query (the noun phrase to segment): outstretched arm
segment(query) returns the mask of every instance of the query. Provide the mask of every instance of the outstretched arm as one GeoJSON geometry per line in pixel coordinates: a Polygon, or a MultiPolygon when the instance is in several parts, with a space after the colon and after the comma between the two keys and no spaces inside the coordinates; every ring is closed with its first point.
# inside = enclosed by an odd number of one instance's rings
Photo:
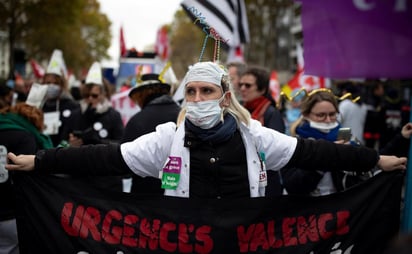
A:
{"type": "Polygon", "coordinates": [[[33,169],[40,172],[56,174],[57,173],[61,173],[75,175],[121,175],[130,173],[130,170],[122,158],[119,145],[110,144],[112,145],[97,145],[83,146],[79,148],[58,148],[38,151],[36,155],[21,155],[17,156],[11,153],[8,156],[10,160],[13,164],[7,164],[5,169],[12,170],[19,170],[28,171],[33,169]]]}
{"type": "Polygon", "coordinates": [[[362,146],[358,147],[340,144],[335,144],[331,142],[323,140],[318,140],[298,139],[298,143],[294,154],[286,167],[296,167],[304,169],[315,170],[323,169],[334,170],[368,171],[377,166],[384,171],[390,171],[399,169],[403,170],[406,169],[406,164],[407,160],[405,157],[387,156],[382,155],[378,157],[378,153],[375,150],[368,148],[362,146]]]}

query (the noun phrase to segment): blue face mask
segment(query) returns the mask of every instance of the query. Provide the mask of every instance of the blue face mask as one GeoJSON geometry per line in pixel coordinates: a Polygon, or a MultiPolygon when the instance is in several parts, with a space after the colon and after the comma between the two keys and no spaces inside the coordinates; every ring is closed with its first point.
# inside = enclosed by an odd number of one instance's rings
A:
{"type": "Polygon", "coordinates": [[[291,123],[291,122],[295,122],[300,117],[301,113],[299,108],[291,108],[286,111],[286,115],[287,121],[291,123]]]}
{"type": "Polygon", "coordinates": [[[46,98],[49,99],[54,99],[58,98],[61,92],[61,87],[58,85],[53,84],[49,84],[47,89],[46,98]]]}

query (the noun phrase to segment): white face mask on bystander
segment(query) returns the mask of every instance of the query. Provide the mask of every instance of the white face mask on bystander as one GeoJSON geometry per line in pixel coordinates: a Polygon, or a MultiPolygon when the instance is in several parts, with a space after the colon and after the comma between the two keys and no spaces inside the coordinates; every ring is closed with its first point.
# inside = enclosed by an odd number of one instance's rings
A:
{"type": "Polygon", "coordinates": [[[220,106],[220,104],[224,99],[226,92],[220,99],[195,102],[186,102],[186,117],[190,122],[199,127],[203,129],[209,129],[215,127],[219,123],[221,119],[222,109],[220,106]]]}
{"type": "Polygon", "coordinates": [[[317,122],[309,120],[308,119],[311,128],[318,129],[319,131],[326,132],[326,133],[335,128],[339,125],[337,121],[329,123],[321,122],[317,122]]]}
{"type": "Polygon", "coordinates": [[[59,85],[53,84],[48,84],[47,87],[47,91],[46,95],[47,99],[54,99],[58,98],[61,92],[61,87],[59,85]]]}

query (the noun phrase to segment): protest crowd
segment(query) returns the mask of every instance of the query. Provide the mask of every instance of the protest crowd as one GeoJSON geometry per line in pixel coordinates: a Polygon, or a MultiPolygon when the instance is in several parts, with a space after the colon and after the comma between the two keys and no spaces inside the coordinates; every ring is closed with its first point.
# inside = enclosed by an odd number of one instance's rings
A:
{"type": "MultiPolygon", "coordinates": [[[[72,181],[84,186],[102,200],[104,196],[141,198],[145,200],[156,200],[160,206],[171,203],[176,197],[191,201],[214,202],[237,200],[275,200],[287,206],[285,197],[315,204],[321,199],[347,202],[342,193],[355,193],[375,179],[397,172],[404,178],[407,166],[412,130],[409,105],[395,79],[374,78],[356,79],[332,79],[329,86],[315,87],[291,86],[291,82],[280,85],[292,87],[289,92],[279,90],[276,95],[271,85],[271,72],[269,68],[238,59],[224,62],[220,59],[200,60],[187,67],[185,75],[176,82],[164,76],[171,64],[164,64],[161,72],[145,72],[140,68],[119,87],[104,76],[102,64],[97,62],[83,67],[89,71],[83,76],[69,79],[62,50],[56,49],[52,53],[43,77],[36,79],[23,77],[13,80],[2,80],[0,84],[0,175],[0,192],[3,196],[0,211],[0,253],[35,253],[26,246],[19,245],[20,238],[26,241],[31,218],[18,211],[24,204],[20,193],[26,193],[24,184],[31,180],[26,176],[50,181],[49,176],[55,177],[56,183],[72,181]],[[134,112],[125,114],[117,100],[121,94],[132,106],[134,112]]],[[[157,228],[159,244],[154,247],[154,238],[131,238],[136,234],[126,225],[133,225],[138,219],[127,216],[124,210],[112,216],[116,218],[123,212],[124,224],[119,242],[114,238],[120,231],[113,230],[112,238],[104,236],[104,225],[97,222],[105,211],[99,207],[88,214],[94,203],[87,207],[67,201],[62,205],[61,225],[69,236],[96,241],[174,253],[213,253],[212,233],[205,228],[180,224],[176,238],[186,243],[174,246],[161,234],[164,224],[157,228]],[[86,216],[97,225],[87,222],[86,216]]],[[[294,243],[287,235],[287,227],[283,226],[282,239],[274,239],[266,246],[258,241],[258,222],[255,227],[237,228],[239,248],[243,253],[291,246],[306,245],[306,240],[299,233],[294,243]]],[[[398,211],[392,214],[396,225],[388,229],[385,241],[398,251],[412,244],[409,236],[392,241],[399,232],[401,204],[398,211]]],[[[296,225],[296,232],[305,232],[313,243],[326,238],[327,222],[322,224],[323,215],[316,214],[319,233],[315,236],[296,225]]],[[[334,218],[341,227],[350,215],[338,209],[334,218]]],[[[336,243],[327,253],[349,253],[352,248],[360,253],[356,245],[341,245],[349,252],[331,252],[340,247],[336,243]]],[[[393,191],[395,196],[394,206],[404,202],[405,193],[393,191]]],[[[271,221],[267,219],[267,235],[276,235],[279,226],[272,225],[275,232],[270,232],[271,221]]],[[[70,195],[75,187],[67,187],[66,192],[70,195]]],[[[295,212],[296,222],[303,219],[295,212]]],[[[344,234],[342,227],[333,232],[344,234]]],[[[89,193],[84,193],[85,197],[81,202],[86,202],[89,193]]],[[[349,223],[346,228],[357,228],[349,223]]],[[[141,227],[139,233],[147,232],[141,227]]]]}

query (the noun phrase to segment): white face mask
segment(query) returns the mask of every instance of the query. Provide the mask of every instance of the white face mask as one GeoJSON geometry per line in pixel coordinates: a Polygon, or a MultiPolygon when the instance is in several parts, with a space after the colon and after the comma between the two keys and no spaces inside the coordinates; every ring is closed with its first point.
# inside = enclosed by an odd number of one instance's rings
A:
{"type": "Polygon", "coordinates": [[[60,95],[61,91],[61,87],[58,85],[52,84],[48,84],[47,87],[47,91],[46,95],[47,99],[55,99],[60,95]]]}
{"type": "Polygon", "coordinates": [[[315,128],[313,129],[318,129],[319,131],[326,132],[326,133],[335,128],[338,126],[338,122],[337,121],[329,123],[320,122],[316,122],[308,120],[310,125],[310,127],[315,128]]]}
{"type": "Polygon", "coordinates": [[[199,127],[203,129],[209,129],[217,125],[221,119],[222,108],[220,107],[220,103],[224,100],[225,93],[221,98],[217,100],[211,100],[196,102],[186,102],[186,117],[190,122],[199,127]]]}

